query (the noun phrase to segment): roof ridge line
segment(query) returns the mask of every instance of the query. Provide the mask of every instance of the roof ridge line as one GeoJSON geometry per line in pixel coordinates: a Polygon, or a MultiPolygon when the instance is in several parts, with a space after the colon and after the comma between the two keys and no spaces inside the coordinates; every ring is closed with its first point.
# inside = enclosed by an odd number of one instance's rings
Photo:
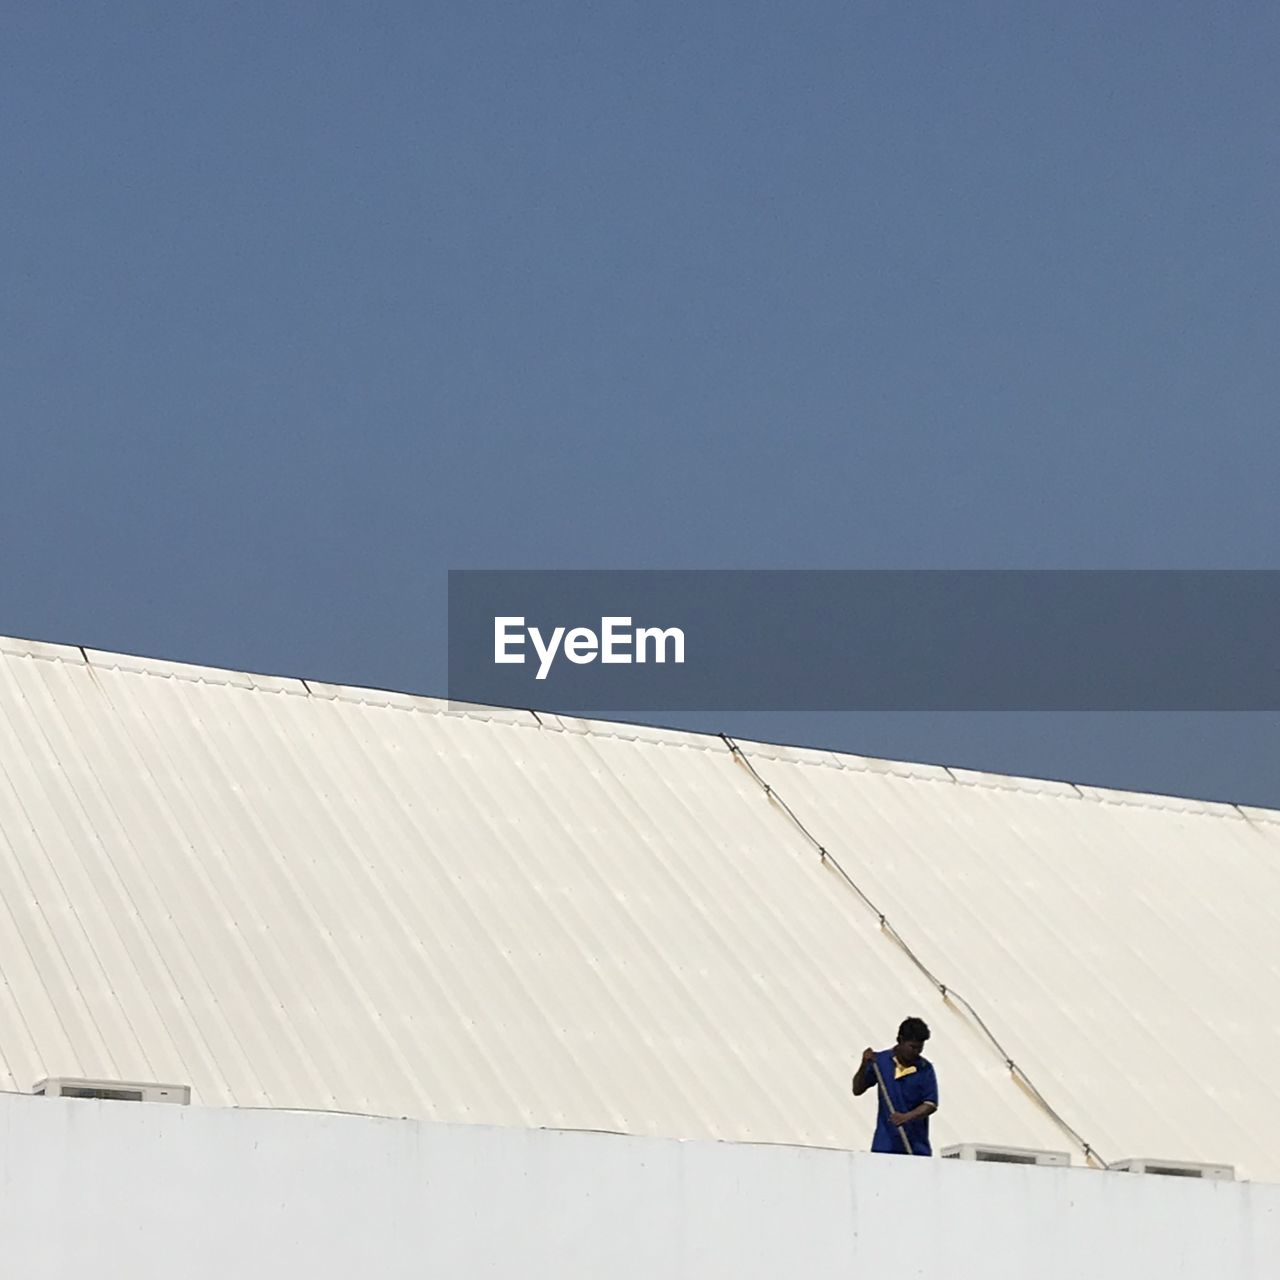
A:
{"type": "MultiPolygon", "coordinates": [[[[285,690],[320,699],[342,695],[348,700],[490,721],[529,716],[528,727],[552,729],[543,717],[579,719],[587,726],[586,732],[620,736],[618,730],[634,729],[636,737],[654,733],[706,740],[709,747],[721,733],[645,722],[608,720],[556,712],[549,708],[497,706],[432,694],[323,680],[315,676],[284,675],[100,649],[90,645],[61,643],[0,635],[0,652],[51,660],[69,660],[88,667],[112,665],[117,669],[164,678],[183,678],[197,682],[234,684],[264,692],[285,690]],[[229,677],[221,681],[208,679],[215,674],[229,677]],[[437,705],[409,707],[406,703],[437,705]]],[[[774,748],[783,752],[809,752],[829,755],[843,768],[848,760],[906,766],[913,781],[933,781],[919,771],[932,770],[947,774],[955,785],[1007,790],[1033,789],[1007,783],[1048,784],[1066,798],[1239,819],[1246,822],[1256,821],[1242,810],[1275,815],[1261,820],[1280,824],[1280,808],[1075,782],[923,761],[913,761],[803,744],[749,741],[754,745],[774,748]]]]}

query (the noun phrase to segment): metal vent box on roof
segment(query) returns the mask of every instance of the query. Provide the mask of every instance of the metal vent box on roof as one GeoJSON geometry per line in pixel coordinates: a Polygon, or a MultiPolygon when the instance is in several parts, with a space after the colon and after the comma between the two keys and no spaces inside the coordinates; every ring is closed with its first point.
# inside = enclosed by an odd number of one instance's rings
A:
{"type": "Polygon", "coordinates": [[[1115,1171],[1210,1179],[1235,1180],[1234,1165],[1214,1164],[1144,1158],[1131,1158],[1109,1164],[1108,1169],[1115,1171]]]}
{"type": "Polygon", "coordinates": [[[101,1079],[56,1077],[38,1081],[31,1090],[35,1096],[80,1098],[123,1101],[163,1102],[184,1105],[190,1104],[191,1086],[145,1082],[136,1082],[101,1079]]]}
{"type": "Polygon", "coordinates": [[[977,1143],[966,1143],[945,1147],[941,1153],[941,1158],[1024,1165],[1053,1166],[1070,1166],[1069,1153],[1044,1150],[977,1143]]]}

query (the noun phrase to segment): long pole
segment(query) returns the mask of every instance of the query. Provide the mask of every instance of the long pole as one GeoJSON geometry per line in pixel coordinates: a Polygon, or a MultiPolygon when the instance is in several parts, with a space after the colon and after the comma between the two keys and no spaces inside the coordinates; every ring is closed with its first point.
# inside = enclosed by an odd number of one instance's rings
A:
{"type": "MultiPolygon", "coordinates": [[[[886,1085],[877,1059],[873,1058],[872,1063],[877,1080],[880,1092],[887,1110],[891,1114],[895,1109],[890,1100],[886,1085]]],[[[914,1152],[905,1132],[905,1126],[896,1126],[906,1154],[913,1156],[914,1152]]]]}

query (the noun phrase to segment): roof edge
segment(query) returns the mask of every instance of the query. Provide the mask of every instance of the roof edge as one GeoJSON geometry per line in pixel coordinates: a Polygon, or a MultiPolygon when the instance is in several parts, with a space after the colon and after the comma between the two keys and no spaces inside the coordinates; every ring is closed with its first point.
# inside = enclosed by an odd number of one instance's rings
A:
{"type": "MultiPolygon", "coordinates": [[[[0,654],[69,663],[165,678],[343,701],[601,737],[720,750],[727,749],[720,734],[649,723],[574,717],[540,709],[493,706],[365,686],[332,683],[305,677],[251,672],[123,653],[83,646],[0,635],[0,654]]],[[[1025,775],[994,773],[935,763],[903,761],[811,746],[734,738],[754,755],[791,763],[893,776],[909,781],[923,781],[1015,791],[1205,815],[1280,826],[1280,809],[1087,784],[1025,775]]]]}

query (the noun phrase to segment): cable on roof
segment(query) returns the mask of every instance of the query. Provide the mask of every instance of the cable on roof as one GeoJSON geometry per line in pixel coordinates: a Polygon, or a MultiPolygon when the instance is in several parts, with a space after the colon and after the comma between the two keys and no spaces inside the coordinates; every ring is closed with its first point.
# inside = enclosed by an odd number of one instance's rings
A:
{"type": "Polygon", "coordinates": [[[968,1000],[942,982],[915,952],[881,910],[848,873],[831,851],[820,842],[798,817],[794,811],[761,776],[747,755],[729,734],[721,733],[720,737],[729,749],[734,759],[744,767],[763,790],[769,800],[778,805],[797,829],[818,852],[823,863],[829,864],[877,919],[881,928],[941,995],[944,1001],[962,1006],[1000,1056],[1015,1082],[1082,1151],[1087,1161],[1107,1166],[1092,1146],[1054,1109],[1027,1074],[1015,1061],[968,1000]]]}

